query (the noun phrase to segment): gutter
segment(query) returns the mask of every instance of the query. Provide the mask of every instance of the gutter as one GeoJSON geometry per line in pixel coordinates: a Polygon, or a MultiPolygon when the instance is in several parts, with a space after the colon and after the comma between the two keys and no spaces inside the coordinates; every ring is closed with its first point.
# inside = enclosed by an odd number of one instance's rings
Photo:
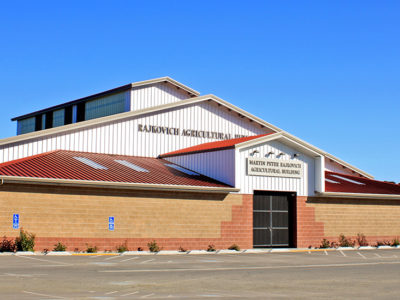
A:
{"type": "Polygon", "coordinates": [[[346,198],[367,199],[373,199],[392,200],[400,200],[400,195],[398,194],[382,194],[362,193],[353,193],[333,192],[322,192],[320,193],[316,193],[316,197],[337,198],[346,198]]]}
{"type": "Polygon", "coordinates": [[[188,192],[211,193],[222,193],[239,192],[240,189],[229,187],[215,187],[199,186],[177,185],[149,184],[117,182],[94,181],[78,180],[44,178],[18,177],[10,176],[4,176],[0,177],[1,185],[5,183],[24,184],[49,185],[58,186],[88,187],[99,188],[121,189],[136,190],[168,191],[188,192]]]}

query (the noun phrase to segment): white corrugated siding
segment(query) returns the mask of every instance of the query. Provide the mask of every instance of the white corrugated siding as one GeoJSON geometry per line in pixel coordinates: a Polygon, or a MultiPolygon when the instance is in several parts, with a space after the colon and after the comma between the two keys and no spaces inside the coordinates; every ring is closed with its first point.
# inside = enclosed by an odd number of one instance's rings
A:
{"type": "Polygon", "coordinates": [[[227,150],[199,153],[171,157],[165,158],[167,160],[184,167],[217,180],[230,185],[233,186],[235,185],[235,149],[227,149],[227,150]]]}
{"type": "Polygon", "coordinates": [[[158,134],[154,133],[138,132],[138,124],[173,127],[184,129],[202,130],[250,136],[270,132],[270,129],[262,128],[258,124],[239,117],[235,112],[230,112],[225,108],[212,102],[200,102],[189,106],[179,107],[158,113],[152,113],[145,116],[111,122],[37,138],[0,146],[0,161],[4,162],[58,149],[104,153],[154,157],[164,153],[207,142],[216,141],[215,139],[158,134]]]}
{"type": "Polygon", "coordinates": [[[158,83],[153,85],[143,87],[133,88],[131,92],[131,110],[138,110],[161,105],[176,102],[181,100],[190,98],[189,94],[185,91],[181,89],[178,89],[174,86],[170,84],[166,83],[158,83]]]}
{"type": "MultiPolygon", "coordinates": [[[[286,191],[297,192],[297,195],[302,196],[309,196],[314,195],[315,185],[315,163],[314,158],[302,154],[298,157],[294,159],[292,158],[294,153],[299,153],[299,151],[291,148],[277,141],[271,141],[257,146],[240,150],[236,150],[236,187],[241,189],[240,193],[252,194],[254,190],[286,191]],[[246,168],[247,164],[246,158],[251,157],[250,153],[255,150],[260,151],[253,156],[256,157],[265,157],[271,151],[277,154],[282,152],[286,154],[279,159],[285,160],[300,161],[304,162],[304,169],[303,178],[268,177],[262,176],[248,176],[246,168]]],[[[268,158],[279,158],[273,154],[268,158]]]]}
{"type": "Polygon", "coordinates": [[[325,169],[328,171],[330,171],[345,174],[356,176],[358,175],[354,173],[349,169],[344,167],[335,162],[334,162],[327,158],[325,158],[325,169]]]}

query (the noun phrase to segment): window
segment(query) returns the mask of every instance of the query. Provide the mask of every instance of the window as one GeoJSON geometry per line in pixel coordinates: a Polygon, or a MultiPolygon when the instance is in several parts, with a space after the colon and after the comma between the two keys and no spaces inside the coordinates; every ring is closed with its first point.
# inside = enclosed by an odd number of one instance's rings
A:
{"type": "Polygon", "coordinates": [[[53,114],[52,127],[56,127],[64,125],[65,112],[64,109],[61,109],[53,111],[53,114]]]}
{"type": "Polygon", "coordinates": [[[17,124],[17,134],[23,134],[35,131],[35,119],[37,118],[33,117],[30,117],[30,118],[19,120],[17,124]]]}
{"type": "Polygon", "coordinates": [[[100,169],[107,170],[108,168],[89,159],[84,157],[72,157],[75,159],[95,169],[100,169]]]}
{"type": "MultiPolygon", "coordinates": [[[[89,101],[85,103],[85,115],[84,119],[87,120],[106,116],[124,112],[126,111],[126,98],[125,93],[120,93],[108,96],[89,101]]],[[[78,109],[78,116],[79,114],[79,107],[78,109]]]]}

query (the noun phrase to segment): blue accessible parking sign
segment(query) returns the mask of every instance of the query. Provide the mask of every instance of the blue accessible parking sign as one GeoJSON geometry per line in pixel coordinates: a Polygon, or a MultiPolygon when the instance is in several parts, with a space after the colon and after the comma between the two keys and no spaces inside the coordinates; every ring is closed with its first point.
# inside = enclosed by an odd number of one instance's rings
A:
{"type": "Polygon", "coordinates": [[[19,227],[19,214],[13,214],[13,229],[18,229],[19,227]]]}
{"type": "Polygon", "coordinates": [[[109,226],[108,227],[110,231],[113,231],[114,229],[114,217],[109,217],[109,226]]]}

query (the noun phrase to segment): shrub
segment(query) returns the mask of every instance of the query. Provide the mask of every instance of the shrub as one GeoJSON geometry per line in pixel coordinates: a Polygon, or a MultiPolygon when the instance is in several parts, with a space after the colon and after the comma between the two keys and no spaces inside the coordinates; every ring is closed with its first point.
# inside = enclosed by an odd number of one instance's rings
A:
{"type": "Polygon", "coordinates": [[[353,241],[349,238],[347,238],[344,236],[346,235],[340,234],[338,243],[340,247],[353,247],[355,245],[355,241],[353,241]]]}
{"type": "Polygon", "coordinates": [[[391,244],[391,242],[387,240],[382,240],[384,241],[377,241],[376,244],[377,247],[382,246],[390,246],[391,244]]]}
{"type": "Polygon", "coordinates": [[[29,233],[25,231],[21,228],[20,231],[20,235],[15,240],[16,250],[19,251],[34,251],[35,237],[35,235],[31,233],[29,233]]]}
{"type": "Polygon", "coordinates": [[[359,245],[360,246],[367,246],[369,245],[367,240],[366,239],[365,235],[361,233],[358,233],[357,236],[357,242],[359,245]]]}
{"type": "Polygon", "coordinates": [[[143,251],[143,248],[142,247],[138,247],[137,250],[138,251],[143,251]]]}
{"type": "Polygon", "coordinates": [[[321,244],[319,248],[329,248],[331,246],[330,242],[326,239],[324,238],[321,242],[321,244]]]}
{"type": "Polygon", "coordinates": [[[240,251],[240,247],[236,244],[231,245],[228,249],[230,250],[233,250],[240,251]]]}
{"type": "Polygon", "coordinates": [[[98,249],[97,246],[94,246],[94,247],[90,245],[87,245],[87,247],[86,252],[89,253],[97,253],[98,249]]]}
{"type": "Polygon", "coordinates": [[[154,239],[153,241],[148,243],[147,245],[151,253],[152,252],[159,252],[160,250],[160,248],[154,239]]]}
{"type": "Polygon", "coordinates": [[[63,244],[60,242],[58,242],[58,243],[54,245],[54,247],[53,251],[55,251],[59,252],[66,251],[66,249],[67,247],[63,244]]]}
{"type": "Polygon", "coordinates": [[[14,252],[16,247],[16,246],[13,240],[10,240],[5,236],[4,235],[3,239],[0,244],[0,252],[14,252]]]}
{"type": "Polygon", "coordinates": [[[118,253],[122,253],[128,251],[127,242],[126,240],[125,243],[118,246],[117,245],[117,249],[118,253]]]}
{"type": "Polygon", "coordinates": [[[399,240],[400,239],[397,238],[393,239],[393,240],[391,244],[391,246],[399,246],[400,244],[399,240]]]}
{"type": "Polygon", "coordinates": [[[181,246],[180,246],[178,250],[180,252],[187,252],[187,249],[186,249],[181,246]]]}
{"type": "Polygon", "coordinates": [[[215,246],[213,244],[209,244],[207,250],[208,252],[212,252],[216,251],[215,246]]]}

